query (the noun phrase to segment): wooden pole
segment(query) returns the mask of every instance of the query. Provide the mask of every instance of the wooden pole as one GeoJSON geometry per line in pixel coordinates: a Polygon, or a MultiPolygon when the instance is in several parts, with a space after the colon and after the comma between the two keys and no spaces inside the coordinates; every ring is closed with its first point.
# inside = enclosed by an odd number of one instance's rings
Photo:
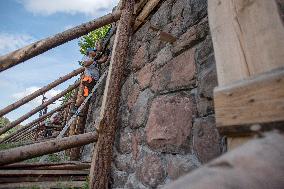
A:
{"type": "Polygon", "coordinates": [[[83,66],[82,68],[77,69],[66,75],[60,78],[45,86],[29,95],[6,107],[1,110],[0,111],[0,117],[12,111],[26,103],[43,94],[53,88],[64,82],[69,79],[83,72],[84,70],[83,66]]]}
{"type": "Polygon", "coordinates": [[[44,155],[53,153],[61,151],[67,149],[71,148],[88,144],[96,141],[98,136],[96,132],[91,132],[79,135],[78,135],[62,138],[51,140],[46,142],[38,143],[11,149],[0,151],[0,165],[3,165],[17,162],[44,155]]]}
{"type": "Polygon", "coordinates": [[[78,87],[79,83],[80,82],[76,82],[76,83],[70,86],[66,89],[60,93],[50,99],[26,114],[22,116],[16,120],[12,122],[4,127],[0,129],[0,135],[4,133],[14,127],[21,123],[23,121],[27,119],[31,116],[38,112],[39,111],[43,109],[47,106],[51,104],[55,101],[57,100],[69,92],[78,87]]]}
{"type": "Polygon", "coordinates": [[[107,188],[108,184],[112,159],[112,152],[114,139],[115,135],[115,131],[117,126],[117,115],[120,96],[121,82],[123,76],[123,72],[128,50],[129,37],[131,33],[132,27],[132,18],[134,7],[134,0],[129,0],[124,2],[124,9],[121,16],[117,29],[110,66],[105,89],[101,114],[101,120],[99,129],[100,135],[93,154],[92,162],[90,172],[90,182],[89,187],[93,189],[94,188],[107,188]]]}
{"type": "Polygon", "coordinates": [[[1,72],[25,61],[29,59],[45,52],[51,49],[67,42],[74,39],[82,36],[96,29],[119,20],[121,14],[120,10],[115,12],[107,15],[86,23],[80,25],[76,27],[70,29],[61,33],[59,33],[51,37],[41,40],[22,48],[8,54],[0,57],[0,72],[1,72]]]}
{"type": "MultiPolygon", "coordinates": [[[[75,135],[82,134],[84,131],[84,127],[86,119],[86,114],[88,109],[89,103],[90,102],[88,102],[81,111],[82,116],[78,116],[75,121],[71,124],[70,129],[70,135],[75,135]]],[[[77,95],[76,104],[77,107],[79,107],[85,99],[86,97],[83,96],[83,90],[84,86],[81,81],[81,83],[79,87],[79,91],[77,95]]],[[[78,148],[74,148],[70,149],[70,159],[71,161],[75,161],[79,160],[80,156],[80,147],[76,147],[78,148]]]]}
{"type": "Polygon", "coordinates": [[[23,133],[28,129],[29,129],[36,124],[41,121],[45,119],[53,114],[58,111],[64,108],[73,102],[71,101],[70,101],[66,103],[61,106],[56,108],[44,115],[36,119],[24,126],[20,128],[20,129],[4,138],[1,141],[0,139],[0,143],[1,143],[7,140],[10,141],[7,139],[12,139],[13,136],[17,137],[19,133],[23,133]]]}
{"type": "Polygon", "coordinates": [[[280,134],[271,133],[263,138],[250,141],[250,142],[238,148],[227,153],[204,166],[186,175],[174,182],[163,188],[166,189],[208,189],[210,188],[227,189],[237,188],[242,189],[246,188],[255,189],[266,189],[271,188],[278,189],[283,188],[284,184],[283,175],[284,177],[284,164],[283,160],[284,150],[283,146],[284,140],[284,136],[280,134]]]}
{"type": "Polygon", "coordinates": [[[36,169],[45,170],[72,170],[85,169],[89,169],[90,167],[90,163],[74,161],[71,161],[67,162],[62,162],[56,163],[58,162],[44,163],[37,162],[31,163],[16,163],[8,165],[2,166],[0,168],[1,170],[6,169],[12,169],[16,170],[21,169],[27,169],[32,170],[36,169]]]}

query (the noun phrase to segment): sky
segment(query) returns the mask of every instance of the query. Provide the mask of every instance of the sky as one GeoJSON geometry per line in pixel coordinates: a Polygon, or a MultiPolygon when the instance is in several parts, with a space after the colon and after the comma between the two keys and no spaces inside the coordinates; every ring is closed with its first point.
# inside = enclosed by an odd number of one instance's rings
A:
{"type": "MultiPolygon", "coordinates": [[[[111,12],[112,8],[117,5],[118,0],[0,0],[0,56],[15,50],[31,43],[63,31],[111,12]]],[[[0,109],[1,109],[31,93],[79,67],[78,61],[83,57],[79,52],[78,39],[76,39],[44,53],[10,69],[0,73],[0,109]]],[[[4,116],[13,121],[31,110],[41,104],[41,97],[38,98],[4,116]]],[[[49,98],[61,92],[74,82],[76,78],[73,78],[47,92],[46,95],[49,98]]],[[[22,123],[25,124],[38,117],[38,113],[22,123]]],[[[58,106],[61,102],[57,102],[49,107],[50,110],[58,106]]]]}

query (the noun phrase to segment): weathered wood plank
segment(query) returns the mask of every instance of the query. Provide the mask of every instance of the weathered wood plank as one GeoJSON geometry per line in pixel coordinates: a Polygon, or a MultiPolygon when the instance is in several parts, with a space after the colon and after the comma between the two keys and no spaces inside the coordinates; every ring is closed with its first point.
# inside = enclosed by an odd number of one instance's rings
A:
{"type": "Polygon", "coordinates": [[[32,182],[14,183],[2,184],[0,185],[0,189],[10,189],[23,188],[34,187],[42,189],[59,188],[57,187],[66,188],[81,188],[84,184],[86,182],[80,181],[58,181],[56,182],[32,182]]]}
{"type": "Polygon", "coordinates": [[[214,100],[216,119],[217,127],[222,127],[226,126],[248,124],[263,123],[280,121],[284,121],[284,68],[277,70],[248,79],[244,81],[238,82],[226,87],[219,87],[215,88],[214,95],[214,100]]]}
{"type": "Polygon", "coordinates": [[[139,15],[137,17],[134,24],[134,31],[136,31],[139,27],[140,25],[144,23],[146,19],[157,5],[159,4],[160,0],[149,0],[143,8],[139,15]]]}

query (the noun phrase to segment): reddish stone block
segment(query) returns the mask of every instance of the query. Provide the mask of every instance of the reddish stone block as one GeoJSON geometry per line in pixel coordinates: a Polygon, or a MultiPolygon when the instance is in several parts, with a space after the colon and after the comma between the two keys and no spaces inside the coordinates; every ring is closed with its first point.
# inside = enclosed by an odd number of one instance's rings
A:
{"type": "Polygon", "coordinates": [[[215,125],[215,121],[213,117],[208,117],[204,118],[201,118],[196,120],[193,127],[193,148],[197,155],[199,159],[202,163],[205,163],[218,156],[222,153],[221,152],[220,137],[215,125]]]}
{"type": "Polygon", "coordinates": [[[156,98],[153,102],[151,107],[146,129],[147,142],[152,149],[154,149],[165,152],[178,152],[181,147],[187,142],[187,138],[190,136],[191,132],[192,120],[193,108],[193,104],[190,98],[183,95],[179,94],[174,96],[170,95],[167,95],[156,98]]]}
{"type": "Polygon", "coordinates": [[[155,188],[158,184],[162,183],[165,178],[165,172],[161,159],[156,155],[147,155],[139,168],[139,169],[137,172],[137,177],[144,185],[153,187],[155,188]]]}
{"type": "Polygon", "coordinates": [[[195,49],[190,49],[170,61],[157,72],[154,76],[151,83],[151,89],[156,92],[169,91],[191,87],[189,86],[195,82],[193,80],[195,75],[196,69],[195,65],[194,56],[195,49]]]}

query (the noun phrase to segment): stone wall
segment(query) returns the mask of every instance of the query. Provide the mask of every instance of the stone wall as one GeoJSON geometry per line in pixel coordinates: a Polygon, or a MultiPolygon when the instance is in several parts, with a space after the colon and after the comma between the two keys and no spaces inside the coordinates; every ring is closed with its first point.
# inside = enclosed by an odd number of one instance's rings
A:
{"type": "MultiPolygon", "coordinates": [[[[119,127],[117,132],[114,150],[114,159],[112,169],[112,188],[159,188],[185,174],[217,156],[222,152],[221,140],[215,126],[213,102],[213,89],[217,84],[217,80],[213,48],[209,30],[207,14],[207,0],[164,0],[156,9],[147,22],[132,36],[125,74],[125,80],[121,92],[121,98],[119,116],[119,127]],[[159,40],[157,32],[152,30],[150,26],[153,26],[171,34],[179,39],[173,45],[159,40]]],[[[103,88],[99,89],[97,99],[93,98],[90,107],[86,130],[91,131],[99,114],[103,88]]],[[[84,160],[90,160],[92,144],[84,148],[82,158],[84,160]]]]}

